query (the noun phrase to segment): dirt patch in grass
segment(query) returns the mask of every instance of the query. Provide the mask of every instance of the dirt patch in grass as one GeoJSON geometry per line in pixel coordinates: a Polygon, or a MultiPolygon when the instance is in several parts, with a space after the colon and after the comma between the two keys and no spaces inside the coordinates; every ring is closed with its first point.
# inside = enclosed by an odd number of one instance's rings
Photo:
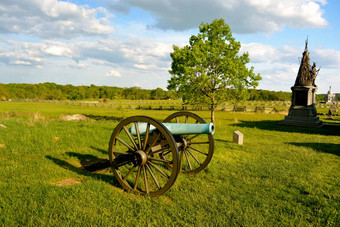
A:
{"type": "Polygon", "coordinates": [[[57,182],[55,182],[54,185],[59,186],[68,186],[82,183],[82,182],[76,179],[72,178],[70,178],[57,182]]]}

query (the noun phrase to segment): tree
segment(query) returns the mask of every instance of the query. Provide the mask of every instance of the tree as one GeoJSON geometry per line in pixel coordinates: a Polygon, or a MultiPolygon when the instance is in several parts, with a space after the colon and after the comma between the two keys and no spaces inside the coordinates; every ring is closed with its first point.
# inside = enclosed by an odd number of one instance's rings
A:
{"type": "Polygon", "coordinates": [[[3,88],[1,84],[0,85],[0,101],[5,101],[7,99],[8,95],[8,94],[3,88]]]}
{"type": "Polygon", "coordinates": [[[163,100],[167,98],[167,92],[165,91],[161,88],[157,88],[152,90],[151,91],[151,98],[155,100],[163,100]]]}
{"type": "Polygon", "coordinates": [[[217,19],[209,24],[202,23],[199,28],[199,34],[191,36],[189,40],[189,45],[180,48],[174,45],[173,51],[170,55],[172,59],[171,70],[168,71],[172,76],[168,83],[168,90],[175,90],[181,94],[184,101],[192,104],[203,103],[207,105],[211,112],[211,121],[215,123],[214,114],[215,110],[218,104],[227,100],[244,100],[249,93],[244,89],[252,87],[255,88],[261,78],[259,74],[255,75],[252,66],[249,70],[245,65],[250,62],[248,53],[238,55],[241,46],[240,42],[235,41],[233,37],[230,29],[223,19],[217,19]]]}

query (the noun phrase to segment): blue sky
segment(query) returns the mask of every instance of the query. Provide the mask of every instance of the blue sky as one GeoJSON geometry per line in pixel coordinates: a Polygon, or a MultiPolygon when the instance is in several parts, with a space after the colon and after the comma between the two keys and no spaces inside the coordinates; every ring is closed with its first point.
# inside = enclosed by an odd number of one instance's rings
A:
{"type": "Polygon", "coordinates": [[[321,69],[316,81],[320,93],[326,93],[331,85],[333,92],[340,93],[340,19],[338,15],[340,8],[340,0],[288,0],[284,1],[270,0],[118,0],[72,0],[68,1],[48,0],[0,0],[0,83],[33,83],[52,82],[60,84],[86,85],[90,84],[125,87],[137,86],[148,89],[160,87],[165,89],[170,78],[169,70],[171,63],[170,54],[173,45],[185,46],[191,35],[198,34],[198,28],[201,22],[210,22],[214,19],[223,18],[231,28],[233,35],[242,45],[241,52],[248,51],[250,56],[249,66],[255,66],[255,73],[260,73],[263,78],[259,85],[258,89],[289,91],[295,80],[299,65],[299,60],[304,49],[305,41],[308,35],[311,63],[315,62],[321,69]]]}

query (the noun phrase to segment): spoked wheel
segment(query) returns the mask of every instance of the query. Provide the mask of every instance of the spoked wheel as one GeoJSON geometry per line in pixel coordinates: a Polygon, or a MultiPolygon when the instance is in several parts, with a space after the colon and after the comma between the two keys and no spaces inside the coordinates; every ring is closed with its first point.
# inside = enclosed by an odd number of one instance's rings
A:
{"type": "MultiPolygon", "coordinates": [[[[213,155],[214,149],[214,140],[212,134],[197,134],[193,135],[181,135],[180,138],[175,137],[176,140],[182,140],[184,145],[181,148],[179,152],[180,154],[180,169],[182,173],[192,174],[197,173],[204,169],[209,163],[213,155]]],[[[189,112],[177,112],[167,117],[163,122],[170,123],[192,123],[199,124],[206,123],[204,119],[193,113],[189,112]]]]}
{"type": "Polygon", "coordinates": [[[139,194],[154,196],[159,196],[166,192],[174,184],[179,172],[179,157],[178,150],[174,138],[166,128],[159,122],[151,118],[144,116],[134,116],[126,119],[119,123],[112,133],[109,145],[109,158],[114,175],[125,190],[139,194]],[[159,158],[160,154],[163,158],[159,158]]]}

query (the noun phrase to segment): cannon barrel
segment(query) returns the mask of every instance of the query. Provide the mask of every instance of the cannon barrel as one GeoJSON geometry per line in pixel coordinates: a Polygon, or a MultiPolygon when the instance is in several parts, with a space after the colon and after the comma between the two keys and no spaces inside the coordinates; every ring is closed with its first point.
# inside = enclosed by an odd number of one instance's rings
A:
{"type": "MultiPolygon", "coordinates": [[[[163,123],[164,126],[169,130],[172,135],[179,135],[200,134],[214,134],[215,128],[213,124],[214,123],[199,124],[195,124],[175,123],[163,123]]],[[[141,136],[145,135],[147,128],[147,123],[138,123],[138,129],[141,136]]],[[[135,136],[137,135],[135,125],[134,125],[130,128],[130,132],[135,136]]],[[[151,125],[149,130],[149,134],[150,133],[156,129],[151,125]]]]}

